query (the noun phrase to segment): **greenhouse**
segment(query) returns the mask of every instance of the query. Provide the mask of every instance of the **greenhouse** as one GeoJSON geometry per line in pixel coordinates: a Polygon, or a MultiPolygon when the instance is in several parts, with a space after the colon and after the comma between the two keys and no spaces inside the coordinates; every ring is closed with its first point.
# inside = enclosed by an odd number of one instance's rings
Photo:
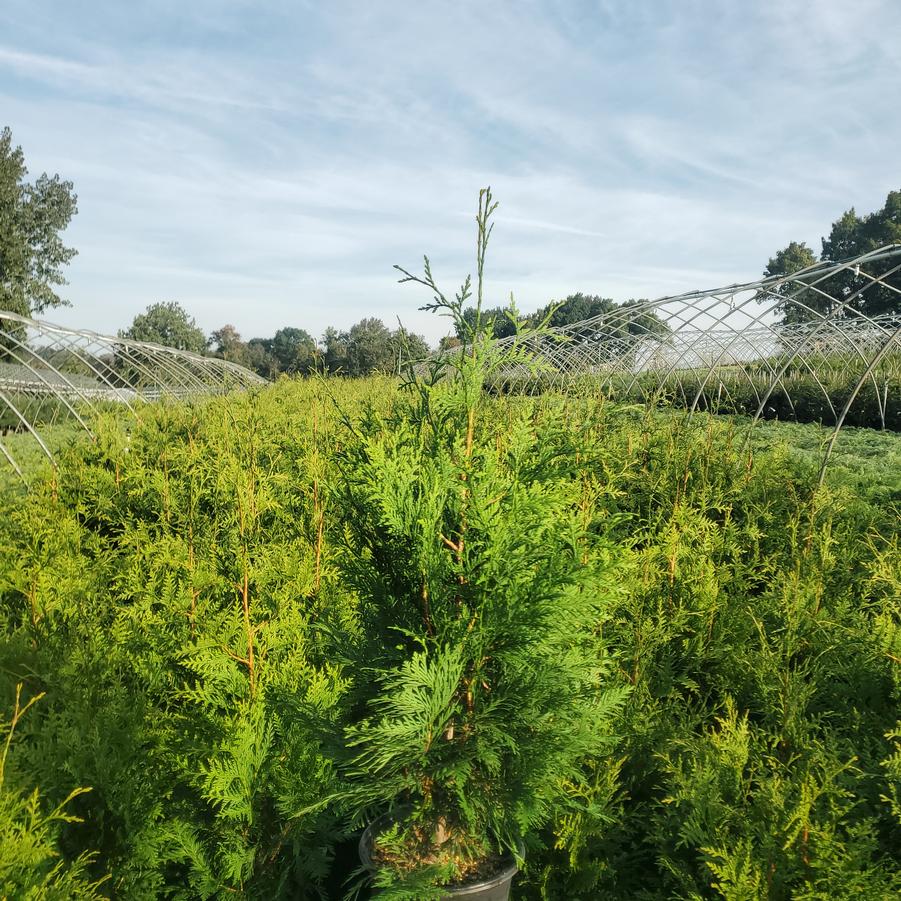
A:
{"type": "Polygon", "coordinates": [[[901,246],[890,245],[841,263],[820,263],[796,273],[625,305],[599,316],[555,329],[538,337],[514,335],[500,340],[507,344],[524,343],[526,362],[505,368],[493,386],[496,391],[532,393],[548,389],[599,389],[612,399],[632,403],[670,404],[688,409],[750,416],[752,423],[762,418],[822,423],[838,431],[844,424],[901,431],[901,246]]]}
{"type": "Polygon", "coordinates": [[[103,410],[126,408],[132,412],[138,403],[167,397],[182,399],[222,393],[266,383],[259,376],[230,362],[158,345],[58,326],[0,311],[0,455],[21,477],[22,473],[18,455],[36,450],[53,460],[52,444],[47,432],[65,420],[91,434],[91,419],[103,410]],[[10,441],[10,434],[23,436],[10,441]]]}
{"type": "MultiPolygon", "coordinates": [[[[901,246],[890,245],[841,263],[821,263],[796,273],[624,305],[608,313],[531,337],[528,332],[501,339],[501,343],[522,345],[521,362],[498,373],[489,389],[501,393],[533,393],[549,390],[600,390],[613,400],[748,416],[752,424],[761,418],[820,423],[833,428],[833,439],[843,425],[901,431],[901,246]]],[[[53,450],[44,432],[64,419],[91,433],[91,417],[103,409],[127,407],[164,397],[185,399],[264,385],[265,379],[234,363],[166,347],[57,326],[0,311],[0,453],[20,476],[19,447],[26,442],[52,460],[53,450]],[[14,448],[6,436],[11,432],[23,435],[14,448]]]]}

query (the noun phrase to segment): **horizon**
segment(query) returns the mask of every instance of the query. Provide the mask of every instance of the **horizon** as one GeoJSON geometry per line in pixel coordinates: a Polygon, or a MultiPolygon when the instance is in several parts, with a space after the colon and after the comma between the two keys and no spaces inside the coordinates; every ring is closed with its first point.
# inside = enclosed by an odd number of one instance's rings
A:
{"type": "Polygon", "coordinates": [[[36,5],[14,0],[0,10],[0,95],[15,144],[22,145],[30,181],[44,171],[74,181],[79,210],[63,239],[80,252],[66,271],[68,308],[47,309],[40,319],[113,335],[153,302],[175,300],[208,332],[232,323],[245,339],[270,336],[281,326],[301,327],[318,339],[328,325],[344,330],[367,316],[423,334],[433,344],[448,331],[443,320],[417,310],[429,295],[397,280],[394,263],[415,271],[426,253],[445,292],[453,292],[473,266],[478,189],[490,183],[500,204],[486,268],[489,306],[504,305],[511,292],[524,313],[579,291],[626,301],[754,280],[775,252],[795,239],[813,248],[844,210],[876,211],[899,182],[895,156],[901,125],[883,111],[901,80],[901,6],[877,0],[850,9],[835,2],[817,4],[815,17],[806,18],[804,3],[765,3],[739,12],[706,2],[638,8],[618,3],[459,5],[422,4],[413,11],[367,5],[195,4],[188,10],[160,0],[132,9],[103,0],[86,13],[59,2],[36,5]]]}

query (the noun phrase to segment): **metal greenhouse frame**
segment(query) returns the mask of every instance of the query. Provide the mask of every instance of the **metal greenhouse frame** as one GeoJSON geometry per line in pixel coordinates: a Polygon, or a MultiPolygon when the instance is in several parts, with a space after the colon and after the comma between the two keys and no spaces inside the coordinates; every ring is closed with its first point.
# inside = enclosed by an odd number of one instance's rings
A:
{"type": "Polygon", "coordinates": [[[649,403],[668,402],[686,409],[747,414],[754,424],[761,418],[812,419],[834,428],[824,456],[822,475],[840,428],[851,423],[901,430],[901,245],[889,245],[846,261],[819,263],[796,273],[626,305],[587,320],[553,329],[541,336],[515,335],[499,340],[500,346],[524,345],[535,365],[514,365],[501,372],[494,390],[532,393],[547,389],[570,390],[586,383],[619,401],[649,403]],[[804,418],[794,415],[802,400],[809,414],[804,418]],[[876,306],[880,314],[865,315],[876,306]]]}
{"type": "Polygon", "coordinates": [[[24,481],[24,474],[8,433],[20,433],[43,455],[53,462],[53,454],[47,430],[62,420],[70,420],[91,435],[91,416],[111,406],[134,410],[136,403],[167,397],[183,399],[227,392],[265,384],[265,380],[241,366],[219,359],[159,345],[59,326],[0,311],[0,455],[24,481]]]}

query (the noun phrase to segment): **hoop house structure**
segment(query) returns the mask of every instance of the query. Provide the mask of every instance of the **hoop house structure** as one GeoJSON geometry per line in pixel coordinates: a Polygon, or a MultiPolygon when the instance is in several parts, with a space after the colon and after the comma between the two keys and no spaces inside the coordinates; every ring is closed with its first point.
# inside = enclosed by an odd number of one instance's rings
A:
{"type": "Polygon", "coordinates": [[[626,305],[596,317],[555,329],[542,337],[516,336],[500,339],[502,344],[524,342],[536,359],[537,367],[513,366],[500,373],[494,390],[532,393],[547,389],[571,389],[587,383],[602,390],[613,399],[628,402],[669,403],[689,409],[749,415],[754,423],[762,417],[822,423],[839,429],[846,424],[901,431],[901,245],[890,245],[841,263],[824,262],[785,277],[776,277],[626,305]]]}
{"type": "Polygon", "coordinates": [[[23,477],[20,457],[37,452],[53,461],[52,427],[66,421],[90,434],[92,417],[99,411],[113,408],[133,410],[139,402],[167,397],[184,399],[244,389],[265,383],[264,379],[236,364],[163,346],[61,327],[0,311],[0,464],[4,461],[23,477]]]}

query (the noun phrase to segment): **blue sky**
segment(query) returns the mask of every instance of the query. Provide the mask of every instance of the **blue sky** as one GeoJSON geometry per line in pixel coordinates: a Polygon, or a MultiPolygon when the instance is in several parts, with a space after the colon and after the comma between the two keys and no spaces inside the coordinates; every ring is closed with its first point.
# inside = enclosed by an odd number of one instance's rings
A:
{"type": "Polygon", "coordinates": [[[368,314],[402,322],[433,339],[447,331],[446,322],[416,311],[429,297],[397,282],[392,263],[415,267],[428,252],[440,282],[452,290],[473,267],[474,215],[479,187],[490,183],[500,204],[488,267],[488,301],[502,303],[512,291],[524,311],[577,290],[617,297],[649,297],[754,278],[774,251],[795,238],[815,245],[842,210],[880,208],[889,190],[900,188],[901,3],[896,0],[746,2],[702,0],[495,2],[275,2],[4,0],[0,7],[0,125],[9,124],[34,176],[47,169],[75,181],[80,211],[66,235],[80,253],[69,269],[71,309],[48,311],[50,320],[109,332],[126,326],[149,302],[179,300],[207,331],[230,322],[248,339],[290,324],[319,335],[329,323],[344,328],[368,314]]]}

